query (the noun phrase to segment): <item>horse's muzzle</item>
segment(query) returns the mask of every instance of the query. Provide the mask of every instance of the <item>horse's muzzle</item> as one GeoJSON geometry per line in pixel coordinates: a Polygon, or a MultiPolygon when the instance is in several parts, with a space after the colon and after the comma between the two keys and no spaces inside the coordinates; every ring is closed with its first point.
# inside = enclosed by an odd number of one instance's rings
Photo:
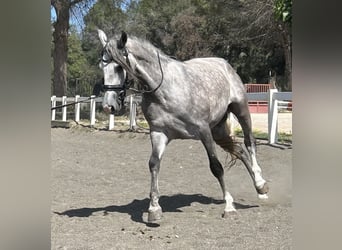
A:
{"type": "Polygon", "coordinates": [[[108,114],[114,114],[115,112],[115,110],[113,106],[107,106],[107,105],[103,107],[103,110],[108,114]]]}
{"type": "Polygon", "coordinates": [[[107,106],[103,106],[103,111],[104,109],[105,113],[110,114],[119,115],[123,115],[125,112],[125,107],[120,105],[117,110],[116,108],[115,110],[114,106],[109,105],[111,106],[105,105],[107,106]]]}
{"type": "Polygon", "coordinates": [[[110,113],[111,110],[110,107],[106,106],[104,106],[103,109],[107,114],[110,113]]]}

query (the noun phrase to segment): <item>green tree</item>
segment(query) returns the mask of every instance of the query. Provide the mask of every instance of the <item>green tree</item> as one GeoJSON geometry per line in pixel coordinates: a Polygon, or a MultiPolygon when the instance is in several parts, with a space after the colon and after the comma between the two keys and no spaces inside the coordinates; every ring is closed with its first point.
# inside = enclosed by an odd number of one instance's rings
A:
{"type": "Polygon", "coordinates": [[[275,3],[275,15],[277,19],[282,21],[282,22],[287,24],[291,26],[292,24],[292,0],[276,0],[275,3]]]}
{"type": "Polygon", "coordinates": [[[288,82],[287,89],[291,90],[292,88],[292,31],[291,33],[292,27],[292,0],[275,0],[275,15],[277,20],[279,24],[278,27],[281,33],[282,39],[282,46],[283,46],[286,65],[285,69],[285,73],[287,77],[288,82]]]}
{"type": "Polygon", "coordinates": [[[130,10],[127,12],[128,16],[127,31],[137,36],[142,37],[150,41],[161,49],[166,53],[170,55],[175,55],[174,46],[174,42],[172,38],[172,28],[171,26],[172,18],[178,15],[178,14],[191,6],[190,0],[175,0],[171,1],[169,0],[165,1],[161,0],[143,0],[136,2],[132,2],[130,10]]]}
{"type": "Polygon", "coordinates": [[[86,71],[87,65],[87,61],[83,50],[82,49],[80,36],[75,29],[75,28],[71,27],[69,32],[68,45],[68,56],[67,60],[68,68],[67,67],[68,73],[68,78],[70,79],[77,78],[81,78],[83,74],[84,71],[86,71]]]}
{"type": "Polygon", "coordinates": [[[271,52],[271,58],[270,62],[275,63],[275,65],[270,65],[273,71],[281,69],[278,65],[283,64],[282,72],[277,72],[284,75],[284,79],[281,83],[283,89],[289,90],[292,88],[291,73],[292,73],[291,66],[292,54],[291,31],[291,25],[287,25],[291,22],[292,13],[291,15],[291,5],[287,5],[286,10],[290,13],[282,15],[284,9],[278,7],[286,2],[293,2],[286,0],[244,0],[242,6],[243,15],[241,15],[239,22],[241,27],[239,36],[242,37],[242,42],[255,45],[256,46],[265,49],[267,55],[271,52]],[[282,52],[282,56],[278,53],[280,49],[282,52]],[[283,17],[284,15],[286,21],[284,24],[283,17]]]}
{"type": "Polygon", "coordinates": [[[84,18],[85,26],[82,36],[82,48],[86,54],[87,59],[89,64],[93,66],[93,72],[96,72],[95,68],[98,69],[98,65],[100,54],[102,47],[98,37],[97,29],[100,29],[106,32],[107,36],[110,37],[120,32],[125,29],[127,20],[126,15],[121,8],[125,2],[121,0],[98,0],[92,7],[84,18]]]}
{"type": "Polygon", "coordinates": [[[56,19],[53,23],[53,43],[54,43],[52,55],[54,64],[53,71],[54,71],[53,78],[53,94],[58,96],[62,96],[66,94],[67,86],[67,63],[68,41],[68,36],[70,16],[71,10],[78,7],[81,8],[87,8],[92,0],[50,0],[52,8],[54,8],[56,15],[56,19]]]}
{"type": "Polygon", "coordinates": [[[67,95],[91,95],[92,86],[97,77],[95,77],[96,73],[92,70],[94,69],[89,64],[87,60],[86,55],[82,48],[82,42],[80,34],[76,30],[75,26],[71,26],[69,31],[68,46],[67,69],[67,80],[68,82],[67,95]]]}
{"type": "Polygon", "coordinates": [[[103,29],[110,36],[117,34],[124,30],[133,35],[146,39],[169,55],[174,56],[181,60],[204,56],[217,56],[225,58],[237,71],[244,82],[251,82],[266,83],[269,79],[269,71],[276,72],[278,79],[285,78],[283,89],[290,89],[291,61],[291,53],[287,52],[286,47],[291,52],[291,5],[287,4],[289,0],[172,0],[98,0],[85,17],[85,28],[82,34],[82,49],[86,54],[88,62],[97,74],[103,74],[98,68],[98,61],[101,48],[97,35],[97,28],[103,29]],[[283,5],[287,8],[280,8],[278,3],[283,5]]]}
{"type": "Polygon", "coordinates": [[[206,21],[205,17],[196,13],[196,7],[190,7],[185,10],[174,16],[171,21],[171,28],[174,51],[176,57],[181,60],[185,60],[190,59],[196,57],[203,57],[212,56],[213,54],[210,49],[210,45],[204,36],[206,28],[206,21]]]}
{"type": "Polygon", "coordinates": [[[252,1],[213,0],[166,1],[154,0],[142,0],[134,3],[128,11],[128,31],[150,41],[169,55],[176,56],[180,61],[196,57],[215,55],[227,59],[239,73],[244,82],[253,82],[264,83],[268,82],[270,69],[281,76],[284,71],[284,57],[279,53],[282,49],[281,42],[276,20],[273,14],[274,3],[266,8],[261,6],[270,0],[257,1],[258,5],[252,1]]]}

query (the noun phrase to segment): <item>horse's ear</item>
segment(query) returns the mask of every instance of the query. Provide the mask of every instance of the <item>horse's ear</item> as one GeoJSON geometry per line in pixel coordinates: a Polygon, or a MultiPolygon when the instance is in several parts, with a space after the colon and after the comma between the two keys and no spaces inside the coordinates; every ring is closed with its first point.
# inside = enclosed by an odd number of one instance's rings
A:
{"type": "Polygon", "coordinates": [[[126,44],[127,40],[127,36],[126,32],[122,31],[121,37],[120,40],[120,46],[123,48],[126,44]]]}
{"type": "Polygon", "coordinates": [[[104,48],[107,42],[107,37],[103,30],[98,29],[98,35],[101,42],[103,46],[104,48]]]}

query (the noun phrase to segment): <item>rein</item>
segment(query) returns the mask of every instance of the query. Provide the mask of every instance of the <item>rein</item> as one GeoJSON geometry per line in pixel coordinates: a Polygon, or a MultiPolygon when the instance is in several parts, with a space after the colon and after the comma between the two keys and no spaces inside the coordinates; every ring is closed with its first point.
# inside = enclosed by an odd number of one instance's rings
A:
{"type": "MultiPolygon", "coordinates": [[[[126,89],[132,89],[129,87],[132,83],[132,80],[129,80],[127,76],[126,78],[123,85],[104,85],[100,88],[103,90],[108,91],[123,91],[124,93],[123,99],[125,96],[126,98],[126,89]]],[[[68,106],[74,105],[78,103],[81,103],[86,102],[92,99],[95,99],[97,96],[93,97],[88,97],[87,99],[69,103],[66,104],[53,107],[51,107],[51,110],[53,110],[61,108],[68,106]]]]}
{"type": "Polygon", "coordinates": [[[92,99],[94,99],[97,97],[88,97],[87,99],[79,101],[66,104],[53,107],[51,107],[51,110],[53,110],[61,108],[68,106],[74,105],[78,103],[86,102],[92,99]]]}
{"type": "Polygon", "coordinates": [[[163,70],[161,64],[159,53],[157,50],[158,61],[161,73],[161,80],[157,87],[151,90],[146,90],[138,91],[143,94],[148,93],[153,93],[157,91],[159,89],[163,82],[164,76],[163,70]]]}

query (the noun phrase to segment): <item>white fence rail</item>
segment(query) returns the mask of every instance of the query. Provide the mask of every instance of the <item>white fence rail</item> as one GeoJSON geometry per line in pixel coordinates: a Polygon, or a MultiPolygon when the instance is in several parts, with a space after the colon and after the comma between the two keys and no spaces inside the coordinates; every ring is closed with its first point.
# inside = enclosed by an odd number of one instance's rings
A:
{"type": "MultiPolygon", "coordinates": [[[[271,145],[277,142],[278,132],[278,109],[280,108],[278,104],[280,102],[288,101],[292,101],[292,92],[279,92],[275,89],[271,89],[266,93],[247,93],[248,101],[268,101],[268,141],[271,145]]],[[[133,129],[136,125],[136,113],[137,105],[141,100],[141,96],[129,95],[126,100],[129,102],[130,111],[129,115],[130,123],[130,129],[133,129]]],[[[73,102],[80,101],[85,101],[89,97],[82,97],[78,96],[72,97],[67,97],[65,96],[61,97],[51,96],[51,107],[56,107],[56,103],[59,102],[63,105],[73,102]]],[[[92,98],[88,101],[83,103],[89,103],[90,107],[90,114],[89,118],[91,127],[95,125],[95,120],[96,102],[102,102],[103,98],[99,97],[91,96],[92,98]]],[[[75,105],[75,114],[74,118],[77,123],[80,119],[80,102],[75,105]]],[[[109,124],[108,129],[111,130],[114,128],[114,115],[110,114],[109,117],[109,124]]],[[[62,107],[62,121],[67,121],[67,107],[62,107]]],[[[56,117],[56,110],[52,110],[51,115],[51,120],[54,121],[56,117]]]]}
{"type": "MultiPolygon", "coordinates": [[[[56,103],[59,102],[61,106],[69,103],[81,101],[86,104],[90,105],[90,110],[89,115],[90,125],[94,127],[96,120],[95,113],[96,115],[96,103],[102,103],[103,97],[90,96],[92,97],[88,101],[89,97],[80,97],[78,94],[74,97],[67,97],[65,96],[61,97],[51,96],[51,108],[57,107],[56,103]]],[[[137,102],[141,102],[141,98],[134,95],[129,95],[128,99],[130,103],[130,113],[129,117],[130,119],[130,129],[133,129],[136,125],[136,119],[135,121],[136,114],[137,102]]],[[[74,119],[77,123],[80,121],[81,103],[75,103],[74,108],[75,109],[74,114],[74,119]]],[[[114,120],[115,118],[113,114],[109,114],[109,124],[108,129],[113,131],[114,127],[114,120]]],[[[67,121],[67,106],[61,108],[62,110],[62,121],[67,121]]],[[[51,120],[54,121],[56,120],[56,109],[51,110],[51,120]]]]}
{"type": "Polygon", "coordinates": [[[251,101],[268,101],[268,141],[271,145],[272,144],[276,143],[278,138],[278,109],[281,108],[278,104],[280,102],[284,103],[284,101],[292,101],[292,92],[278,92],[277,89],[268,89],[270,90],[266,93],[247,93],[248,100],[251,101]]]}

